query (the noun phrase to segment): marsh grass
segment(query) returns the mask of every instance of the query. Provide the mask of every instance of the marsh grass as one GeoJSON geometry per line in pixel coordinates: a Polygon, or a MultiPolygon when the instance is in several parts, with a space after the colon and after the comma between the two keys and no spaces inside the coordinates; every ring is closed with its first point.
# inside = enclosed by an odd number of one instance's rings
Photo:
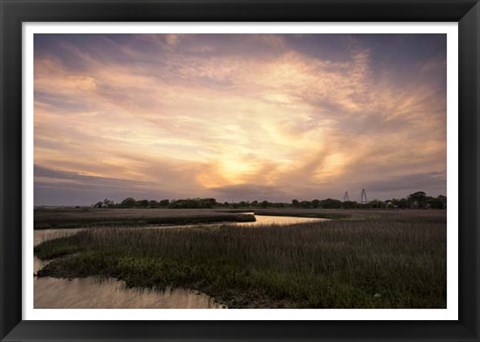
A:
{"type": "Polygon", "coordinates": [[[184,228],[123,230],[119,229],[104,229],[86,230],[75,235],[45,242],[35,248],[35,254],[43,260],[67,255],[48,264],[38,275],[70,278],[96,275],[124,280],[128,287],[154,288],[161,291],[170,286],[188,288],[201,291],[232,308],[275,308],[282,307],[305,308],[444,308],[446,304],[446,225],[444,216],[410,217],[403,215],[391,215],[370,220],[317,222],[285,226],[266,226],[255,228],[227,226],[184,228]]]}
{"type": "Polygon", "coordinates": [[[40,209],[34,211],[35,229],[61,229],[95,227],[142,227],[156,225],[180,225],[203,224],[226,222],[254,222],[255,218],[253,215],[237,213],[227,213],[206,209],[94,209],[90,208],[72,209],[65,209],[40,209]]]}

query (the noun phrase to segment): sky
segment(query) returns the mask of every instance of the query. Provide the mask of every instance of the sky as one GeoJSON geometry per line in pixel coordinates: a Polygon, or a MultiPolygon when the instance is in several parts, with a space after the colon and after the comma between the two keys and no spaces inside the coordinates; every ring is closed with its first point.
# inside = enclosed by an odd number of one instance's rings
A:
{"type": "Polygon", "coordinates": [[[375,35],[306,34],[268,35],[262,34],[116,35],[94,34],[35,34],[34,46],[34,189],[35,205],[88,205],[107,198],[118,202],[129,196],[138,199],[170,199],[212,197],[220,201],[263,200],[289,202],[293,199],[304,200],[331,198],[342,199],[347,190],[351,200],[360,200],[361,189],[365,188],[369,200],[405,197],[414,191],[424,191],[431,196],[446,195],[446,36],[441,34],[375,35]]]}

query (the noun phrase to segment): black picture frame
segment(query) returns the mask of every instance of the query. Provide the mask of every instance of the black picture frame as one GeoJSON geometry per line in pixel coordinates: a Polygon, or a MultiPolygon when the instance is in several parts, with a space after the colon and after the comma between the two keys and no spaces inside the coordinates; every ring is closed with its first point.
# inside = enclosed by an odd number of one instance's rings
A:
{"type": "Polygon", "coordinates": [[[141,340],[212,341],[346,340],[359,341],[376,340],[427,341],[479,341],[479,194],[479,170],[480,44],[480,4],[474,0],[375,1],[333,0],[325,1],[299,0],[262,0],[258,1],[240,0],[123,0],[119,1],[107,0],[0,0],[1,22],[1,48],[0,185],[0,254],[0,337],[2,341],[41,341],[100,340],[133,341],[141,340]],[[447,21],[459,23],[459,271],[459,321],[268,321],[268,315],[261,321],[22,321],[22,238],[21,234],[22,210],[22,22],[35,22],[63,22],[67,21],[88,22],[183,21],[270,21],[387,22],[436,22],[447,21]]]}

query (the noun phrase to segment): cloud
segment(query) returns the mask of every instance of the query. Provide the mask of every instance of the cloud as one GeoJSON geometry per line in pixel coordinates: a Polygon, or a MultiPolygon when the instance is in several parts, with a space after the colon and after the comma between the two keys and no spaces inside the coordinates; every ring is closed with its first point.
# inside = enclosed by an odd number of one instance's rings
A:
{"type": "MultiPolygon", "coordinates": [[[[446,168],[446,150],[445,49],[438,37],[432,37],[431,44],[414,44],[410,36],[395,36],[393,46],[406,47],[396,55],[386,50],[388,37],[373,36],[351,37],[288,35],[48,35],[35,41],[35,162],[40,168],[38,180],[45,202],[57,186],[64,193],[75,197],[80,188],[68,188],[66,184],[74,182],[92,190],[91,200],[103,190],[117,194],[138,191],[157,196],[163,193],[173,197],[222,196],[231,200],[241,200],[253,193],[281,200],[326,196],[339,198],[346,187],[367,187],[381,196],[398,193],[403,186],[387,186],[390,181],[403,184],[405,192],[412,188],[403,177],[444,173],[446,168]]],[[[427,191],[445,193],[441,182],[429,177],[427,191]]]]}

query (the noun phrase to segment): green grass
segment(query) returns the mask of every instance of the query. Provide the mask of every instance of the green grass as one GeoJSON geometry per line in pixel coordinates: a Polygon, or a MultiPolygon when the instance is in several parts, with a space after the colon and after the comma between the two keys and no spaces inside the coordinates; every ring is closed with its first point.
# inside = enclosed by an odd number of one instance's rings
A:
{"type": "Polygon", "coordinates": [[[403,209],[324,209],[320,208],[316,209],[288,208],[269,208],[267,209],[256,209],[252,210],[255,215],[287,216],[300,217],[305,217],[350,220],[367,220],[367,221],[379,219],[394,220],[422,220],[437,219],[445,216],[445,210],[403,209]]]}
{"type": "Polygon", "coordinates": [[[129,287],[153,288],[162,291],[168,286],[189,288],[201,291],[232,308],[276,308],[281,307],[304,308],[444,308],[446,304],[446,223],[444,214],[418,216],[392,215],[378,215],[375,219],[365,220],[316,222],[282,227],[244,228],[231,226],[164,229],[137,229],[133,230],[105,229],[88,230],[73,236],[45,242],[35,248],[35,254],[42,259],[56,258],[37,275],[69,278],[90,276],[113,277],[124,280],[129,287]]]}
{"type": "Polygon", "coordinates": [[[256,209],[253,211],[255,215],[279,216],[302,217],[314,218],[337,219],[344,219],[352,217],[352,215],[344,213],[340,210],[331,210],[299,209],[256,209]]]}
{"type": "Polygon", "coordinates": [[[101,209],[84,208],[80,209],[45,209],[35,210],[34,215],[35,220],[34,229],[61,229],[91,227],[140,227],[156,225],[180,225],[203,224],[226,222],[254,222],[256,218],[252,215],[236,213],[223,213],[208,209],[101,209]]]}

